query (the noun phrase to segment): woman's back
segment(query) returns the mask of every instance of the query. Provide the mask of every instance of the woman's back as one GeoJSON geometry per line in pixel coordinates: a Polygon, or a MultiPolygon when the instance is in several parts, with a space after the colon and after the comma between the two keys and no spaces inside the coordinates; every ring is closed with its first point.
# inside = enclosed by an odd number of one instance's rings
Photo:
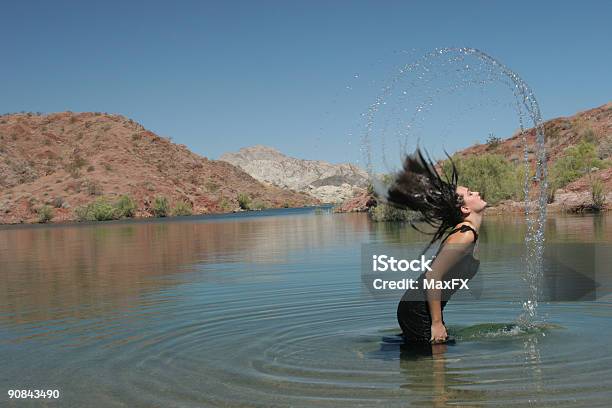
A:
{"type": "MultiPolygon", "coordinates": [[[[450,232],[441,243],[432,263],[432,271],[424,272],[419,278],[419,291],[407,290],[400,301],[397,310],[397,317],[404,336],[407,340],[429,341],[431,336],[431,317],[428,304],[428,289],[425,289],[425,279],[432,279],[439,281],[452,281],[452,279],[472,279],[477,272],[480,261],[474,257],[478,234],[472,227],[466,224],[461,224],[450,232]],[[457,240],[448,240],[452,235],[457,233],[474,235],[470,243],[465,236],[457,240]]],[[[455,287],[447,289],[434,290],[436,298],[441,301],[441,306],[443,310],[450,297],[460,288],[455,287]]]]}

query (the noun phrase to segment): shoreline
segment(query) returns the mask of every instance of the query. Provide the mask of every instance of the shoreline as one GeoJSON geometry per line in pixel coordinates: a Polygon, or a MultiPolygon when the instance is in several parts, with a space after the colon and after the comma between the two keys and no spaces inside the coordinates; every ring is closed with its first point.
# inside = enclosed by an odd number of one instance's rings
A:
{"type": "Polygon", "coordinates": [[[290,212],[309,209],[315,210],[319,208],[329,209],[333,208],[333,204],[323,204],[321,205],[295,207],[279,207],[262,209],[242,210],[236,210],[228,212],[198,214],[179,216],[167,216],[163,217],[149,216],[140,216],[109,220],[89,220],[85,221],[73,220],[49,221],[44,223],[38,222],[4,223],[0,223],[0,230],[7,229],[14,229],[32,227],[50,227],[73,226],[88,226],[102,224],[110,224],[108,225],[154,222],[161,222],[186,221],[198,219],[227,219],[243,217],[269,212],[290,212]]]}
{"type": "MultiPolygon", "coordinates": [[[[606,193],[604,205],[600,208],[594,207],[590,192],[575,192],[559,190],[557,197],[553,203],[547,203],[547,213],[566,213],[570,214],[583,213],[603,213],[612,210],[612,193],[606,193]]],[[[364,194],[354,197],[339,205],[334,207],[334,212],[342,213],[359,212],[367,212],[372,208],[377,206],[376,198],[368,194],[364,194]]],[[[494,206],[487,207],[487,213],[492,215],[496,214],[502,215],[513,214],[525,213],[525,201],[503,200],[494,206]]]]}
{"type": "MultiPolygon", "coordinates": [[[[329,210],[331,214],[367,213],[368,209],[362,209],[350,211],[339,211],[340,205],[327,203],[319,205],[296,207],[286,207],[246,210],[236,210],[228,212],[159,217],[153,216],[141,216],[109,220],[94,221],[90,220],[86,221],[72,220],[50,221],[45,223],[37,222],[5,223],[0,223],[0,230],[28,228],[59,227],[64,227],[105,225],[132,224],[205,220],[228,219],[253,216],[265,213],[272,215],[278,215],[272,213],[285,213],[300,212],[300,210],[313,210],[322,209],[329,210]]],[[[571,208],[565,208],[555,203],[547,204],[547,219],[549,215],[559,216],[586,216],[602,214],[607,214],[612,209],[609,204],[599,211],[585,209],[581,211],[571,208]]],[[[486,208],[486,215],[492,217],[508,216],[515,217],[524,217],[524,202],[511,201],[500,205],[486,208]]]]}

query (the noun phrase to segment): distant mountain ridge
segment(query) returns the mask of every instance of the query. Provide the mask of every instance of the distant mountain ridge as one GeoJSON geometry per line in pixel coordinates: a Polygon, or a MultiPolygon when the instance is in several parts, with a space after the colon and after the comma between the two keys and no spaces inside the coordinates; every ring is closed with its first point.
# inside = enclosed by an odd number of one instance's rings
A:
{"type": "Polygon", "coordinates": [[[44,205],[53,206],[54,221],[76,220],[75,208],[92,202],[100,197],[112,199],[124,194],[133,198],[137,206],[136,217],[152,216],[151,205],[156,196],[165,196],[171,205],[181,202],[189,203],[195,214],[230,212],[240,210],[239,196],[246,196],[256,208],[277,207],[297,207],[316,204],[320,202],[303,193],[297,193],[261,183],[240,169],[224,161],[211,160],[193,153],[184,145],[172,143],[169,139],[158,136],[134,121],[121,115],[88,112],[84,113],[61,112],[46,115],[29,113],[0,115],[0,223],[37,222],[37,209],[44,205]]]}
{"type": "Polygon", "coordinates": [[[224,153],[219,159],[237,166],[259,181],[279,187],[306,193],[326,203],[340,203],[364,191],[368,184],[368,176],[367,172],[355,165],[349,163],[335,164],[317,160],[308,160],[289,157],[272,147],[259,145],[242,148],[237,152],[224,153]]]}

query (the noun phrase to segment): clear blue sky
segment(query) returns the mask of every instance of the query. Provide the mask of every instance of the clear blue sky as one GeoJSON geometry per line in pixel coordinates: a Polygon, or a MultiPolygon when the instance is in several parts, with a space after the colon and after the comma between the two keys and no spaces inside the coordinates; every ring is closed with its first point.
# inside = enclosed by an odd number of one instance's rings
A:
{"type": "MultiPolygon", "coordinates": [[[[292,156],[338,162],[350,158],[359,140],[360,116],[376,98],[377,90],[403,64],[436,47],[467,46],[484,50],[520,74],[536,93],[545,119],[570,114],[612,101],[612,23],[612,3],[605,1],[446,1],[442,2],[330,1],[251,1],[104,2],[64,1],[16,1],[3,3],[0,30],[3,41],[0,68],[0,112],[33,111],[100,111],[123,114],[142,123],[147,128],[210,158],[254,144],[271,145],[292,156]]],[[[494,133],[507,137],[519,126],[515,116],[500,118],[494,133]]],[[[477,108],[470,112],[470,121],[480,121],[477,108]]],[[[440,142],[431,136],[430,145],[440,142]]],[[[470,137],[469,144],[482,135],[470,137]]]]}

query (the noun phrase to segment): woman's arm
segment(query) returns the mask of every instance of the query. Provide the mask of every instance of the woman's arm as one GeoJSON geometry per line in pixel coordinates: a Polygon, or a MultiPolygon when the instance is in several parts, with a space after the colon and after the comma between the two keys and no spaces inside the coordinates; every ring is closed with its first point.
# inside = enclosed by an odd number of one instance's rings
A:
{"type": "Polygon", "coordinates": [[[444,325],[442,320],[442,316],[441,301],[432,299],[428,301],[432,319],[431,330],[431,335],[430,342],[442,342],[446,340],[448,336],[444,325]]]}
{"type": "MultiPolygon", "coordinates": [[[[471,250],[474,239],[474,234],[470,231],[462,233],[457,233],[450,236],[432,264],[431,271],[427,272],[425,276],[427,280],[442,281],[450,269],[471,250]]],[[[431,341],[444,341],[447,337],[446,329],[443,323],[443,317],[441,303],[441,289],[431,288],[427,290],[427,299],[432,322],[431,330],[432,336],[431,341]]]]}

